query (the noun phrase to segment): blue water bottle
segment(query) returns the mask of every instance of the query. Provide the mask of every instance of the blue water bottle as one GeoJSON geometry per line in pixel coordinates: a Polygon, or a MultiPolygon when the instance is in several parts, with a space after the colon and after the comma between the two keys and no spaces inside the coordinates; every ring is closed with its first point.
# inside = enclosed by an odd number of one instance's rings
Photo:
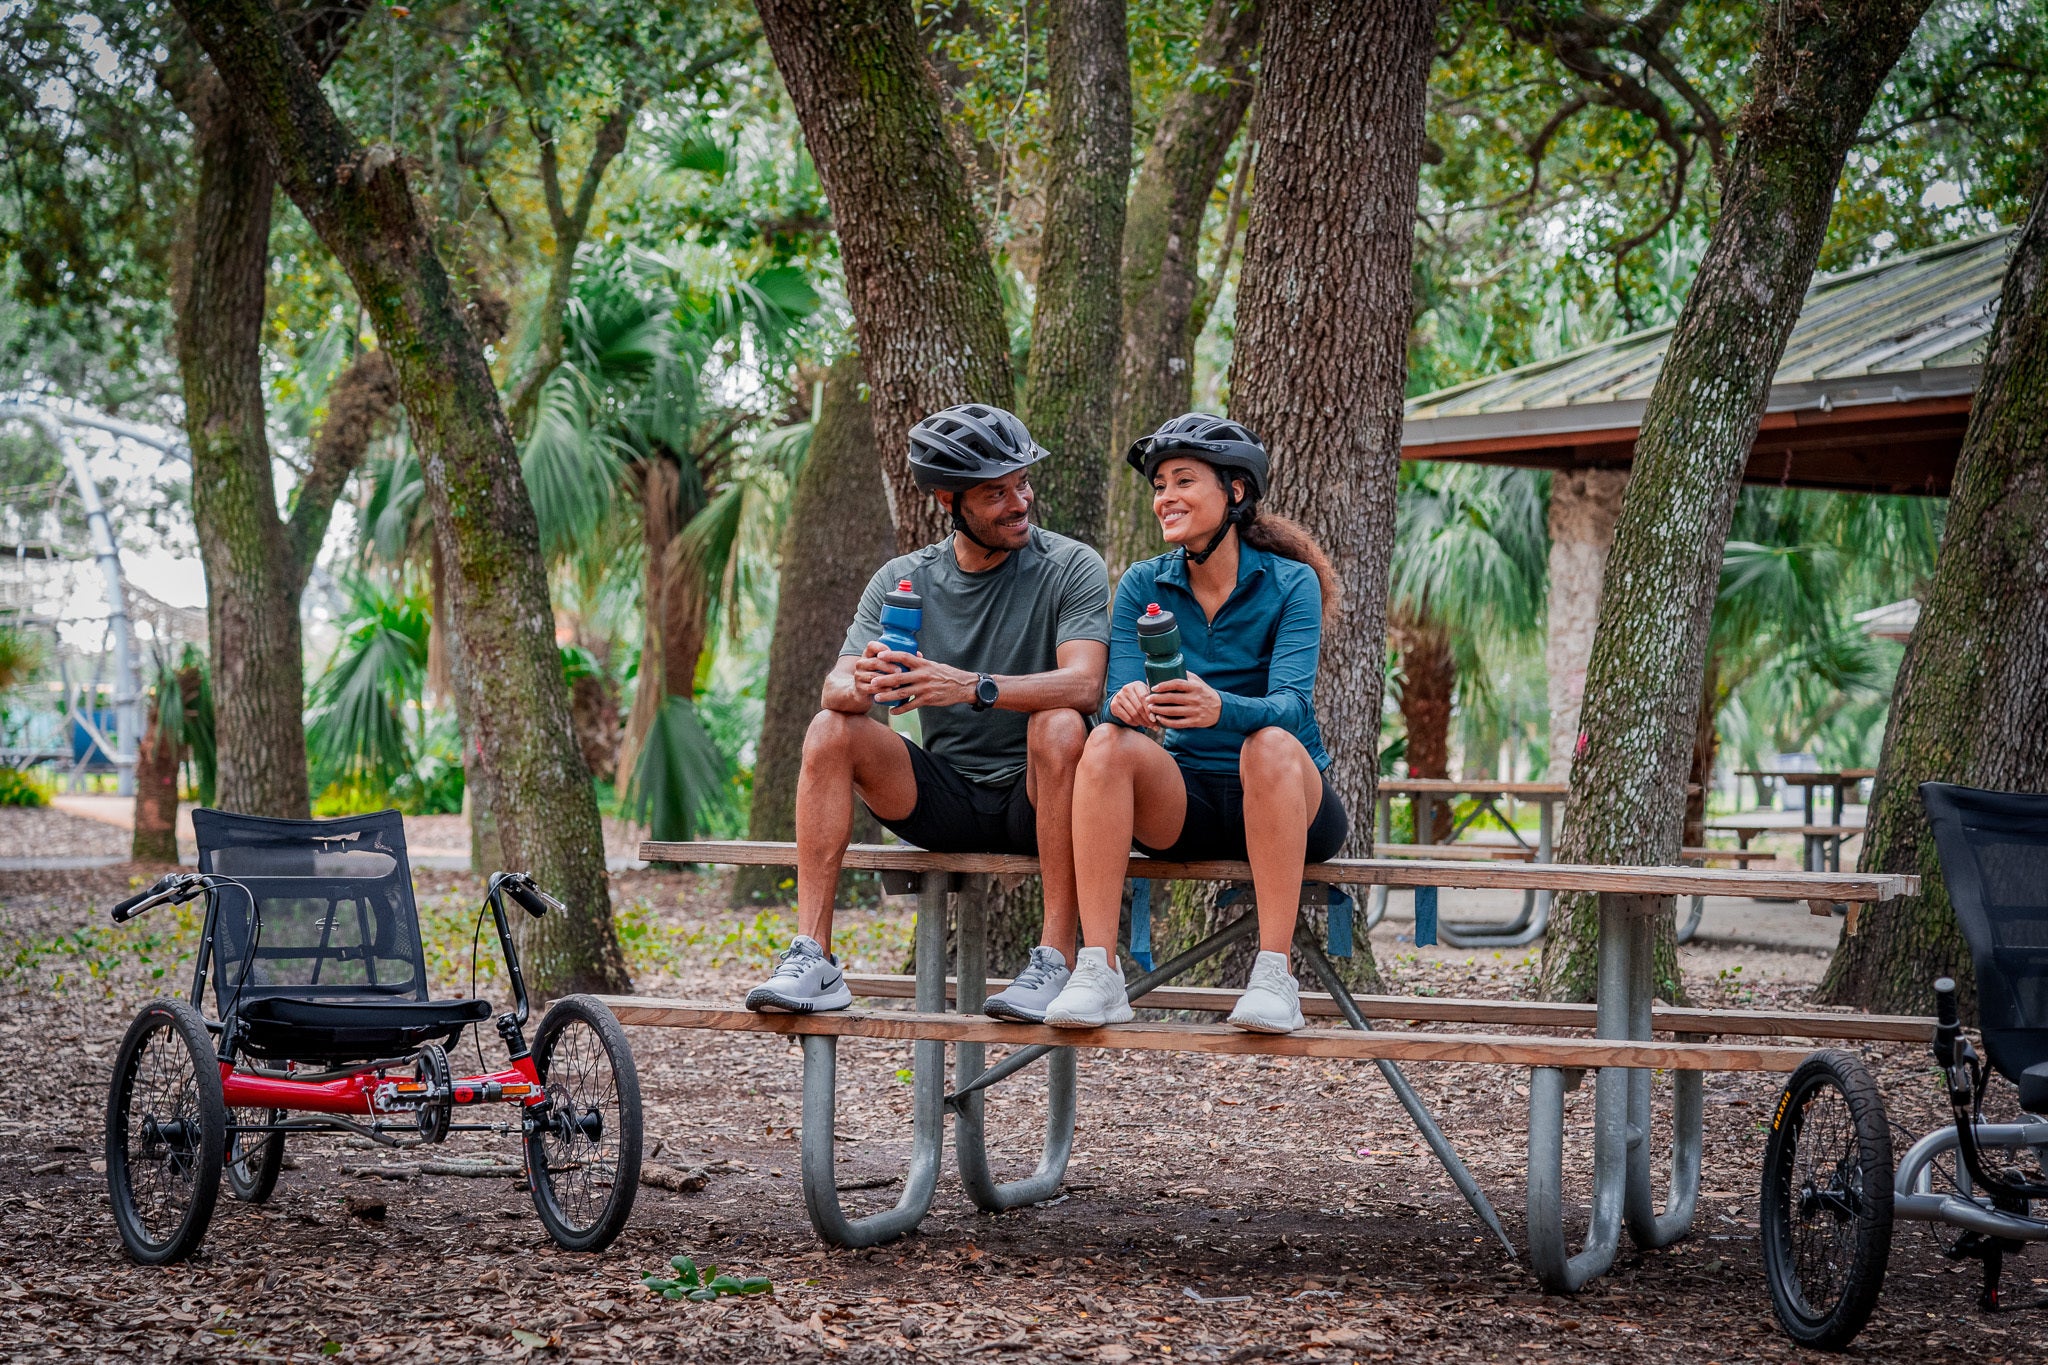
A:
{"type": "Polygon", "coordinates": [[[886,593],[880,615],[882,626],[879,642],[891,650],[915,655],[919,648],[917,633],[921,626],[921,597],[914,591],[912,581],[908,578],[900,580],[897,588],[886,593]]]}

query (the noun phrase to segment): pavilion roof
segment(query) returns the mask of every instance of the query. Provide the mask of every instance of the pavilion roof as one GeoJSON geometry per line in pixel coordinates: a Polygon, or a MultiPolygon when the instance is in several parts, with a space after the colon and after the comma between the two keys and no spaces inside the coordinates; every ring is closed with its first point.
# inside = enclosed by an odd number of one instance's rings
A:
{"type": "MultiPolygon", "coordinates": [[[[1814,281],[1777,373],[1746,477],[1752,481],[1864,491],[1946,492],[2002,286],[2011,230],[1916,251],[1814,281]]],[[[1564,468],[1625,466],[1673,329],[1668,324],[1412,399],[1407,403],[1403,456],[1564,468]]]]}

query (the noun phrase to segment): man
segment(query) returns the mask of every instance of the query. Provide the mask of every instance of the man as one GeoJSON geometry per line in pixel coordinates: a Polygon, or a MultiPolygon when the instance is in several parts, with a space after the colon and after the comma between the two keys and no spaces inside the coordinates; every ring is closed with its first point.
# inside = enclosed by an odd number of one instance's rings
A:
{"type": "Polygon", "coordinates": [[[1037,854],[1045,888],[1043,933],[1024,970],[985,1006],[992,1017],[1038,1023],[1067,980],[1079,930],[1070,820],[1074,772],[1102,694],[1107,663],[1109,586],[1103,558],[1085,545],[1031,525],[1030,466],[1047,456],[1011,412],[969,403],[927,417],[910,431],[910,461],[916,480],[952,518],[953,535],[884,565],[868,584],[805,741],[796,801],[799,934],[770,979],[745,997],[751,1010],[809,1012],[846,1008],[852,997],[829,949],[834,895],[850,830],[854,795],[904,841],[932,851],[1037,854]],[[923,601],[917,653],[898,652],[879,643],[884,595],[908,579],[923,601]],[[870,714],[876,704],[921,716],[921,747],[870,714]]]}

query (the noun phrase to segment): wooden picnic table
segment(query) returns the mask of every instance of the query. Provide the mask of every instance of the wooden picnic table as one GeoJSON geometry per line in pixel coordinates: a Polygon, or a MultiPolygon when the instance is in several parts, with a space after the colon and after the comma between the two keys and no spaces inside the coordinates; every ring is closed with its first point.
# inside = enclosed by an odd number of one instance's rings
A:
{"type": "Polygon", "coordinates": [[[1738,851],[1747,851],[1753,838],[1775,834],[1800,836],[1803,841],[1801,866],[1810,872],[1840,871],[1842,844],[1864,833],[1864,825],[1812,824],[1788,825],[1736,820],[1709,823],[1705,828],[1710,832],[1731,833],[1738,838],[1738,851]]]}
{"type": "MultiPolygon", "coordinates": [[[[1319,884],[1495,887],[1599,892],[1598,1000],[1563,1017],[1529,1001],[1375,1002],[1372,1014],[1516,1025],[1538,1018],[1561,1027],[1593,1026],[1593,1037],[1378,1032],[1304,923],[1294,949],[1325,991],[1308,1012],[1336,1011],[1350,1029],[1306,1029],[1290,1035],[1256,1035],[1213,1025],[1144,1022],[1074,1032],[978,1018],[988,988],[985,901],[992,879],[1037,873],[1037,860],[1010,854],[935,854],[904,845],[855,845],[844,864],[919,877],[913,1011],[853,1009],[813,1015],[760,1015],[723,1003],[620,997],[608,1001],[623,1023],[770,1033],[800,1038],[804,1057],[801,1188],[814,1228],[835,1246],[868,1247],[910,1232],[926,1216],[936,1185],[949,1113],[961,1183],[975,1204],[991,1213],[1054,1198],[1073,1148],[1077,1051],[1084,1047],[1372,1060],[1475,1213],[1514,1253],[1492,1205],[1400,1071],[1397,1061],[1513,1065],[1530,1067],[1526,1227],[1531,1264],[1546,1288],[1571,1293],[1612,1266],[1624,1226],[1642,1249],[1665,1246],[1688,1232],[1699,1192],[1705,1070],[1791,1070],[1804,1053],[1771,1043],[1702,1041],[1697,1035],[1921,1036],[1929,1021],[1881,1020],[1863,1034],[1853,1016],[1796,1016],[1788,1012],[1659,1011],[1653,1002],[1652,925],[1666,895],[1741,894],[1866,905],[1917,892],[1919,879],[1906,875],[1593,866],[1416,859],[1337,860],[1308,867],[1305,881],[1319,884]],[[914,1147],[896,1207],[861,1217],[845,1215],[835,1181],[836,1045],[841,1036],[910,1040],[914,1147]],[[1049,1064],[1045,1140],[1033,1174],[1007,1183],[995,1179],[986,1148],[982,1091],[1042,1057],[1049,1064]],[[1583,1250],[1569,1248],[1563,1205],[1563,1095],[1588,1068],[1599,1071],[1594,1108],[1592,1210],[1583,1250]],[[1672,1076],[1671,1170],[1665,1207],[1657,1208],[1651,1181],[1652,1071],[1672,1076]],[[990,1042],[1024,1044],[993,1065],[983,1066],[990,1042]],[[964,874],[986,877],[979,892],[952,896],[964,874]],[[954,972],[948,980],[946,953],[949,910],[953,921],[954,972]],[[946,1047],[954,1048],[954,1088],[946,1091],[946,1047]],[[1659,1030],[1681,1035],[1669,1043],[1651,1038],[1659,1030]]],[[[796,857],[792,843],[649,841],[639,851],[648,862],[789,865],[796,857]]],[[[1257,913],[1249,913],[1130,984],[1133,1001],[1257,931],[1257,913]]],[[[1134,856],[1131,878],[1247,882],[1251,869],[1243,862],[1166,863],[1134,856]]],[[[900,980],[864,979],[856,989],[883,996],[904,994],[900,980]]],[[[1169,998],[1180,1008],[1223,1008],[1184,992],[1169,998]]]]}
{"type": "Polygon", "coordinates": [[[1831,793],[1830,815],[1833,823],[1840,824],[1850,796],[1857,791],[1863,781],[1873,779],[1876,774],[1874,769],[1856,769],[1801,771],[1768,769],[1764,770],[1738,770],[1737,777],[1750,777],[1756,784],[1758,809],[1769,809],[1765,782],[1775,781],[1801,789],[1808,794],[1802,799],[1803,813],[1810,822],[1814,819],[1811,792],[1824,789],[1831,793]]]}
{"type": "MultiPolygon", "coordinates": [[[[1552,861],[1557,808],[1569,795],[1569,783],[1410,778],[1381,780],[1377,789],[1377,838],[1380,845],[1392,842],[1392,802],[1405,798],[1411,803],[1416,843],[1425,843],[1426,833],[1433,834],[1431,811],[1433,803],[1470,795],[1478,805],[1450,831],[1450,843],[1483,815],[1489,815],[1509,835],[1514,847],[1538,863],[1552,861]],[[1538,805],[1538,835],[1533,848],[1495,803],[1509,797],[1538,805]]],[[[1450,946],[1467,949],[1520,947],[1537,940],[1546,930],[1553,894],[1546,890],[1528,890],[1519,915],[1505,922],[1465,921],[1440,923],[1437,931],[1450,946]]],[[[1377,887],[1368,898],[1367,926],[1376,925],[1385,913],[1386,892],[1377,887]]]]}

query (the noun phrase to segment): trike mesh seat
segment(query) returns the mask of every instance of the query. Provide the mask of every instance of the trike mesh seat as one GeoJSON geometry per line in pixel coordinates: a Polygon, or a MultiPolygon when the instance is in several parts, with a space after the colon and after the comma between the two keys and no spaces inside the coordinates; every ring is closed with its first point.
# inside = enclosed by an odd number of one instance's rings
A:
{"type": "Polygon", "coordinates": [[[1926,782],[1918,788],[1938,845],[1944,882],[1973,961],[1986,1056],[1994,1069],[2019,1086],[2021,1107],[2032,1113],[2048,1113],[2048,795],[2001,792],[1926,782]]]}
{"type": "Polygon", "coordinates": [[[250,894],[223,885],[212,893],[214,987],[224,1015],[231,1012],[242,1022],[241,1044],[257,1056],[330,1063],[396,1057],[430,1040],[453,1041],[464,1027],[490,1017],[489,1003],[479,1000],[431,1001],[401,817],[396,811],[326,820],[277,819],[201,809],[193,814],[201,871],[234,879],[250,894]]]}

